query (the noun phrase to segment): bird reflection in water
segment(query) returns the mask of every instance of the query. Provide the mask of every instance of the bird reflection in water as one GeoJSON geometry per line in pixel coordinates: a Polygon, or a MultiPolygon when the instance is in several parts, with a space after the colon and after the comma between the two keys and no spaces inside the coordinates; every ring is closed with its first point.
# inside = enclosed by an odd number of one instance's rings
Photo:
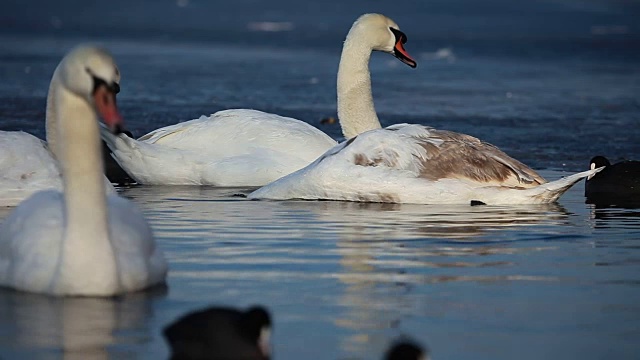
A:
{"type": "Polygon", "coordinates": [[[110,298],[68,297],[53,297],[4,289],[0,290],[0,315],[4,320],[6,333],[2,336],[2,348],[7,349],[18,358],[44,358],[53,357],[58,358],[61,352],[64,359],[108,359],[113,357],[114,349],[110,347],[120,343],[147,342],[154,334],[145,333],[149,326],[144,324],[152,319],[152,302],[165,296],[168,290],[165,285],[147,291],[110,298]],[[126,332],[126,340],[119,339],[119,333],[126,332]]]}
{"type": "MultiPolygon", "coordinates": [[[[330,277],[338,279],[336,306],[338,314],[334,321],[337,326],[347,330],[340,343],[344,354],[382,354],[394,338],[403,333],[404,323],[416,315],[416,309],[433,316],[438,311],[453,311],[461,303],[452,303],[444,295],[424,294],[424,284],[460,282],[536,281],[541,279],[508,272],[511,258],[502,255],[544,250],[534,246],[517,246],[509,232],[521,233],[526,228],[537,229],[544,226],[565,225],[572,221],[567,211],[559,204],[516,206],[442,206],[324,201],[250,201],[233,195],[246,189],[199,187],[133,187],[125,190],[123,195],[133,197],[150,219],[158,236],[165,239],[166,248],[179,247],[180,252],[172,252],[174,266],[184,265],[186,270],[173,273],[189,281],[218,281],[222,284],[232,278],[238,280],[276,282],[283,279],[330,277]],[[299,265],[301,260],[311,259],[325,270],[304,272],[299,265]],[[230,264],[253,264],[243,272],[228,268],[230,264]],[[276,262],[284,268],[276,272],[270,267],[276,262]],[[256,266],[264,266],[265,271],[260,271],[256,266]],[[178,231],[181,239],[173,239],[178,231]],[[333,266],[333,258],[338,264],[337,268],[333,266]]],[[[407,334],[426,344],[429,334],[407,334]]]]}
{"type": "Polygon", "coordinates": [[[632,203],[612,206],[608,204],[590,204],[590,224],[593,229],[614,229],[624,232],[632,229],[636,229],[640,228],[640,223],[638,220],[640,217],[640,204],[632,203]]]}
{"type": "MultiPolygon", "coordinates": [[[[415,284],[467,281],[483,282],[521,280],[545,280],[514,274],[504,274],[497,276],[482,276],[476,271],[468,271],[464,268],[500,267],[511,265],[505,261],[493,260],[496,256],[537,249],[530,247],[524,249],[513,246],[508,242],[490,238],[491,233],[504,229],[537,225],[564,223],[569,221],[567,211],[558,204],[516,207],[425,206],[421,205],[331,202],[297,202],[291,207],[311,209],[311,204],[322,222],[339,224],[338,231],[340,239],[337,243],[342,269],[337,276],[340,282],[345,285],[339,303],[343,309],[343,315],[335,322],[337,326],[350,330],[351,335],[344,337],[341,346],[346,353],[366,353],[370,351],[378,352],[388,345],[388,340],[403,334],[402,327],[403,320],[414,316],[416,308],[429,308],[429,302],[438,301],[413,292],[415,284]]],[[[407,334],[426,342],[428,334],[407,334]]]]}

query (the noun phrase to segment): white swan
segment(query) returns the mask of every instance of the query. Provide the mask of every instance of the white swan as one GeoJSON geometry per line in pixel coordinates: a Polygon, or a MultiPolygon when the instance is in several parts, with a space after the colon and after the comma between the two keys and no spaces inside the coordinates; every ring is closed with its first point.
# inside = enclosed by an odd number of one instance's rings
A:
{"type": "MultiPolygon", "coordinates": [[[[114,158],[131,177],[141,184],[243,186],[261,186],[308,165],[337,143],[323,132],[304,122],[294,119],[247,109],[232,109],[218,112],[210,116],[177,124],[156,130],[136,140],[122,134],[117,136],[103,130],[101,134],[113,153],[114,158]]],[[[406,38],[393,21],[380,15],[368,15],[358,20],[347,37],[341,57],[337,88],[339,116],[344,135],[348,138],[370,129],[380,127],[372,101],[370,76],[368,65],[372,50],[376,50],[391,53],[410,66],[415,67],[417,63],[404,51],[403,44],[406,38]],[[395,40],[387,42],[387,35],[395,40]]]]}
{"type": "Polygon", "coordinates": [[[579,173],[548,183],[534,171],[492,145],[467,135],[435,129],[420,125],[398,124],[382,129],[368,131],[338,145],[308,166],[261,188],[248,195],[248,199],[271,199],[275,200],[296,199],[322,199],[373,202],[430,204],[469,204],[475,201],[486,204],[494,205],[551,203],[578,181],[603,169],[599,168],[579,173]]]}
{"type": "MultiPolygon", "coordinates": [[[[56,95],[61,76],[57,70],[52,77],[47,98],[46,117],[46,143],[34,136],[21,131],[0,131],[0,206],[14,206],[38,191],[49,189],[54,189],[61,191],[63,187],[63,183],[60,170],[56,159],[59,157],[56,147],[58,144],[56,112],[56,103],[52,100],[56,95]]],[[[105,176],[104,179],[108,193],[116,193],[115,189],[105,176]]],[[[119,73],[115,80],[118,85],[120,78],[119,73]]]]}
{"type": "Polygon", "coordinates": [[[8,216],[0,227],[0,285],[31,292],[59,295],[107,296],[146,288],[164,281],[167,269],[161,250],[156,247],[150,227],[134,204],[115,195],[105,195],[105,187],[96,108],[107,123],[114,127],[119,120],[113,92],[116,85],[118,70],[110,55],[102,50],[91,47],[79,47],[70,52],[61,62],[56,71],[59,79],[54,84],[56,92],[52,99],[56,107],[57,129],[60,141],[56,145],[63,176],[64,192],[49,190],[39,192],[24,201],[8,216]]]}
{"type": "MultiPolygon", "coordinates": [[[[323,199],[376,202],[435,204],[467,204],[476,201],[487,204],[551,203],[580,179],[601,170],[596,169],[548,183],[532,169],[512,158],[492,145],[470,136],[419,125],[400,124],[381,129],[371,99],[370,84],[362,81],[350,83],[348,91],[344,89],[338,90],[340,95],[352,97],[352,101],[362,100],[361,107],[344,109],[339,106],[339,118],[346,118],[354,108],[359,113],[357,130],[352,132],[343,128],[348,140],[327,151],[324,155],[308,166],[259,189],[249,195],[250,199],[323,199]]],[[[345,48],[358,46],[349,39],[365,29],[371,34],[372,24],[377,24],[381,41],[391,48],[400,41],[407,41],[403,34],[400,38],[393,29],[385,26],[386,18],[380,15],[368,14],[356,21],[345,42],[345,48]]],[[[340,64],[339,78],[353,72],[352,68],[340,64]]]]}

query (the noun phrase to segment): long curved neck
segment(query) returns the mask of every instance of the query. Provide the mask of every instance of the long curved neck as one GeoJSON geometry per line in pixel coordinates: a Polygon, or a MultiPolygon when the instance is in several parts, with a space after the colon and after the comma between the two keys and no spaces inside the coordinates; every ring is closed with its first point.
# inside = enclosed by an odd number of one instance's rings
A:
{"type": "MultiPolygon", "coordinates": [[[[77,277],[78,272],[93,271],[97,274],[115,274],[116,266],[109,237],[107,203],[102,172],[103,166],[98,124],[94,109],[84,99],[60,87],[56,92],[54,100],[57,108],[56,114],[59,119],[57,133],[64,141],[58,142],[59,160],[62,168],[64,188],[65,233],[64,235],[62,278],[77,277]]],[[[85,285],[73,281],[72,287],[82,287],[85,285]]],[[[110,275],[105,279],[114,279],[118,277],[110,275]]],[[[97,281],[88,276],[89,280],[97,281]]]]}
{"type": "Polygon", "coordinates": [[[45,124],[47,145],[54,158],[59,159],[59,152],[57,148],[58,142],[58,127],[56,103],[58,85],[59,81],[59,70],[56,69],[52,78],[49,88],[46,105],[46,117],[45,124]]]}
{"type": "Polygon", "coordinates": [[[102,172],[103,167],[99,139],[99,128],[95,112],[84,99],[65,90],[61,90],[56,98],[61,111],[56,112],[65,120],[58,123],[58,133],[66,140],[59,144],[61,166],[63,171],[63,178],[68,228],[91,229],[91,235],[98,231],[107,232],[107,218],[105,188],[102,172]]]}
{"type": "Polygon", "coordinates": [[[348,139],[368,130],[379,129],[381,125],[377,116],[373,102],[370,73],[368,67],[372,49],[368,46],[354,38],[354,34],[350,32],[344,43],[338,71],[337,86],[337,95],[338,115],[344,136],[348,139]]]}

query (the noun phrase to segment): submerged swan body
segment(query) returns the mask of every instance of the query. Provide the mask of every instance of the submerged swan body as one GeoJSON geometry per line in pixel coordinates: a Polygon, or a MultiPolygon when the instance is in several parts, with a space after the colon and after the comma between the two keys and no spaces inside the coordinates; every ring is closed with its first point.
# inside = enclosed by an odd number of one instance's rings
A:
{"type": "Polygon", "coordinates": [[[140,212],[131,202],[115,195],[106,195],[96,109],[110,126],[115,126],[120,120],[114,100],[114,93],[118,71],[113,59],[105,51],[92,47],[79,47],[70,52],[61,62],[56,71],[60,80],[53,84],[56,88],[55,102],[58,121],[56,128],[60,142],[56,144],[63,176],[64,192],[48,190],[37,193],[21,203],[4,221],[0,227],[0,285],[25,291],[55,295],[107,296],[143,289],[164,282],[167,269],[162,252],[156,246],[149,226],[140,212]]]}
{"type": "MultiPolygon", "coordinates": [[[[298,120],[248,109],[233,109],[218,112],[210,116],[177,124],[156,130],[136,140],[123,135],[115,136],[104,130],[101,135],[111,150],[115,159],[130,176],[141,184],[243,186],[261,186],[304,167],[338,143],[310,124],[298,120]]],[[[344,135],[348,138],[370,129],[381,127],[376,117],[371,94],[371,83],[368,65],[372,50],[390,53],[414,68],[416,62],[404,51],[403,44],[407,38],[393,21],[381,15],[369,14],[358,20],[345,44],[341,57],[337,88],[338,94],[338,110],[344,135]]]]}

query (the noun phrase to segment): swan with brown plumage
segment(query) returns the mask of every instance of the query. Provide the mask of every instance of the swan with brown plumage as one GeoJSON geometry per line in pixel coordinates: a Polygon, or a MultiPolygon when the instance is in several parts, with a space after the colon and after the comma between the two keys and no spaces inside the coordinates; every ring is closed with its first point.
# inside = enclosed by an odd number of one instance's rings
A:
{"type": "MultiPolygon", "coordinates": [[[[535,171],[492,145],[469,135],[412,124],[397,124],[382,129],[374,109],[368,72],[362,70],[371,50],[355,40],[365,34],[381,48],[391,51],[407,40],[403,33],[399,37],[387,17],[376,14],[365,14],[355,22],[344,43],[343,57],[338,72],[338,83],[345,86],[338,88],[340,119],[354,119],[353,122],[340,122],[348,140],[332,148],[308,166],[258,189],[249,195],[249,199],[268,199],[277,200],[294,199],[431,204],[519,204],[552,202],[579,180],[601,170],[595,169],[580,173],[549,183],[535,171]],[[347,103],[359,104],[348,108],[340,107],[341,97],[350,99],[347,103]],[[351,78],[351,82],[340,82],[345,78],[351,78]],[[345,53],[349,54],[349,61],[345,61],[345,53]]],[[[411,59],[403,48],[403,58],[411,59]]]]}

